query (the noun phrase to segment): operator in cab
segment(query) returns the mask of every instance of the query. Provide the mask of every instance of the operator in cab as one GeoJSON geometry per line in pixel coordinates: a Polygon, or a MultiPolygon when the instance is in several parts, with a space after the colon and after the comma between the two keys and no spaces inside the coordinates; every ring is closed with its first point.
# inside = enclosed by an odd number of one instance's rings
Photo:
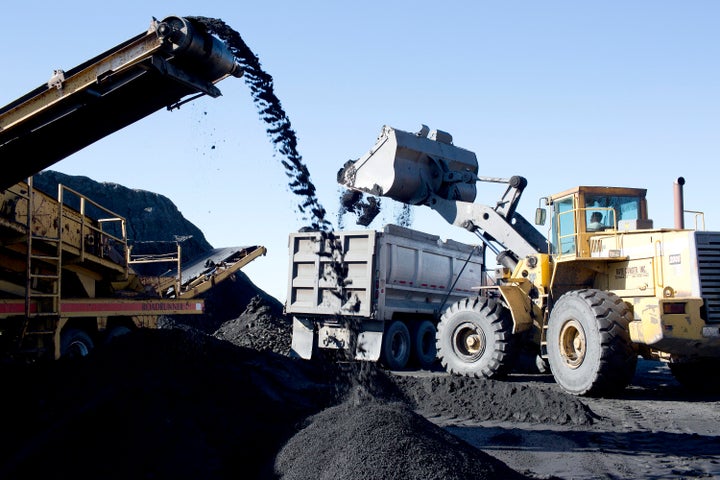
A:
{"type": "Polygon", "coordinates": [[[605,225],[602,222],[602,214],[596,211],[591,214],[590,221],[587,226],[587,231],[594,232],[598,231],[602,231],[605,229],[605,225]]]}

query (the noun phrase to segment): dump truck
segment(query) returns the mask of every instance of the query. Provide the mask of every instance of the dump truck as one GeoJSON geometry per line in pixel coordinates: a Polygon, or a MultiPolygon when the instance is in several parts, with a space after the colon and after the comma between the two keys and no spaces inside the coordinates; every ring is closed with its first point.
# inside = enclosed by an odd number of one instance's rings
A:
{"type": "Polygon", "coordinates": [[[656,228],[649,217],[645,189],[607,186],[579,186],[542,198],[533,225],[516,211],[527,180],[520,176],[505,178],[479,176],[478,160],[472,151],[455,146],[450,133],[423,127],[416,133],[385,126],[367,154],[346,163],[337,174],[339,183],[349,189],[435,210],[446,222],[474,233],[482,241],[484,255],[494,254],[496,260],[482,265],[495,265],[493,283],[445,308],[437,328],[436,348],[443,367],[453,374],[497,378],[512,372],[520,346],[531,345],[563,390],[575,395],[611,395],[625,388],[633,377],[638,357],[666,362],[678,381],[691,388],[718,387],[720,370],[720,232],[684,228],[682,202],[676,199],[675,228],[656,228]],[[478,181],[505,184],[505,192],[495,204],[475,203],[478,181]],[[548,211],[552,214],[547,237],[534,225],[545,225],[548,211]]]}
{"type": "Polygon", "coordinates": [[[381,230],[338,231],[328,235],[321,232],[298,232],[289,235],[289,280],[285,311],[293,316],[292,353],[306,359],[336,353],[340,357],[374,362],[379,361],[389,369],[400,370],[410,367],[428,369],[436,362],[435,339],[437,322],[444,306],[470,294],[485,281],[481,253],[476,247],[390,223],[381,230]]]}
{"type": "Polygon", "coordinates": [[[221,96],[215,84],[228,77],[240,77],[243,71],[228,47],[199,24],[187,18],[171,16],[160,21],[153,18],[147,30],[70,70],[55,69],[46,83],[0,109],[0,159],[3,171],[0,181],[0,355],[26,359],[51,358],[86,354],[96,345],[137,327],[155,328],[160,315],[196,315],[204,312],[204,302],[198,296],[266,251],[261,245],[213,252],[182,272],[181,251],[154,259],[132,255],[127,236],[126,219],[80,193],[60,184],[56,195],[34,189],[31,176],[100,139],[162,108],[173,109],[202,95],[221,96]],[[146,279],[135,272],[138,264],[154,261],[170,262],[168,276],[146,279]]]}

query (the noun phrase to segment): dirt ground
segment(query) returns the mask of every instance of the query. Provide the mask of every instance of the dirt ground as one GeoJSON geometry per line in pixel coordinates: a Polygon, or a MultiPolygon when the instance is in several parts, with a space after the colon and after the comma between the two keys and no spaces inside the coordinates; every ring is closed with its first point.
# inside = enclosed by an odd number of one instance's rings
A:
{"type": "Polygon", "coordinates": [[[720,477],[720,398],[695,396],[685,392],[659,364],[641,361],[636,379],[620,399],[582,399],[563,393],[547,375],[512,375],[505,382],[451,376],[439,371],[388,372],[368,363],[333,363],[305,361],[289,356],[290,323],[260,297],[252,298],[242,315],[227,321],[211,333],[178,324],[159,330],[134,332],[99,347],[87,357],[44,364],[2,364],[4,415],[0,451],[0,478],[209,479],[242,478],[283,479],[458,479],[705,478],[720,477]]]}
{"type": "MultiPolygon", "coordinates": [[[[720,396],[703,396],[687,392],[673,379],[667,367],[660,363],[640,360],[633,383],[620,397],[610,399],[578,398],[588,410],[588,423],[534,421],[494,418],[480,420],[476,417],[440,410],[419,410],[432,422],[505,463],[511,468],[537,478],[590,479],[602,478],[613,479],[645,478],[650,479],[720,478],[720,396]]],[[[542,392],[546,389],[561,393],[549,375],[511,375],[508,383],[519,389],[524,388],[542,392]]]]}

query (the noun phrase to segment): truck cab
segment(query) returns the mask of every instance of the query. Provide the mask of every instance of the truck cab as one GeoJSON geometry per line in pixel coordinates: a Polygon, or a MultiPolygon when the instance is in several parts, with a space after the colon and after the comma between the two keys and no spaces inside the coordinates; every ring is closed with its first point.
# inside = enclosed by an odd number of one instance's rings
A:
{"type": "Polygon", "coordinates": [[[645,189],[618,187],[578,186],[546,198],[547,203],[552,209],[553,220],[550,229],[550,235],[552,246],[552,254],[559,259],[587,258],[593,256],[591,237],[602,233],[611,235],[623,231],[652,228],[652,220],[648,219],[648,214],[645,189]]]}

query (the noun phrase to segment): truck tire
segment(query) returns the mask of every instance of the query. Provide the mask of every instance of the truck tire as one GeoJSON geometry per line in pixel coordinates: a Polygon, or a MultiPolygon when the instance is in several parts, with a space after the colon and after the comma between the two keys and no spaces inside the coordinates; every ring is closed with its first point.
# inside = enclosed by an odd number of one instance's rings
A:
{"type": "Polygon", "coordinates": [[[410,358],[411,350],[411,337],[407,326],[401,321],[393,321],[388,327],[383,335],[381,356],[383,364],[390,370],[401,370],[406,367],[410,358]]]}
{"type": "Polygon", "coordinates": [[[77,358],[86,356],[94,349],[94,343],[90,336],[85,332],[79,329],[74,328],[64,329],[61,335],[61,349],[60,356],[63,358],[77,358]]]}
{"type": "Polygon", "coordinates": [[[512,321],[509,311],[499,302],[492,298],[480,297],[471,297],[459,301],[448,308],[442,316],[439,324],[436,338],[438,356],[444,368],[450,373],[474,377],[501,378],[511,371],[515,356],[515,346],[512,334],[512,321]]]}
{"type": "Polygon", "coordinates": [[[434,324],[428,320],[422,320],[415,324],[413,331],[412,345],[414,362],[422,369],[431,369],[437,360],[436,337],[437,330],[434,324]]]}
{"type": "Polygon", "coordinates": [[[566,293],[560,297],[551,312],[548,323],[547,338],[548,363],[555,380],[565,391],[574,395],[601,396],[615,393],[625,388],[633,378],[637,362],[637,354],[630,339],[628,324],[632,319],[631,314],[624,301],[612,293],[594,289],[584,289],[566,293]]]}
{"type": "Polygon", "coordinates": [[[693,392],[702,393],[716,393],[720,392],[720,360],[714,359],[705,359],[678,363],[672,363],[668,364],[671,372],[676,380],[685,388],[693,392]]]}

